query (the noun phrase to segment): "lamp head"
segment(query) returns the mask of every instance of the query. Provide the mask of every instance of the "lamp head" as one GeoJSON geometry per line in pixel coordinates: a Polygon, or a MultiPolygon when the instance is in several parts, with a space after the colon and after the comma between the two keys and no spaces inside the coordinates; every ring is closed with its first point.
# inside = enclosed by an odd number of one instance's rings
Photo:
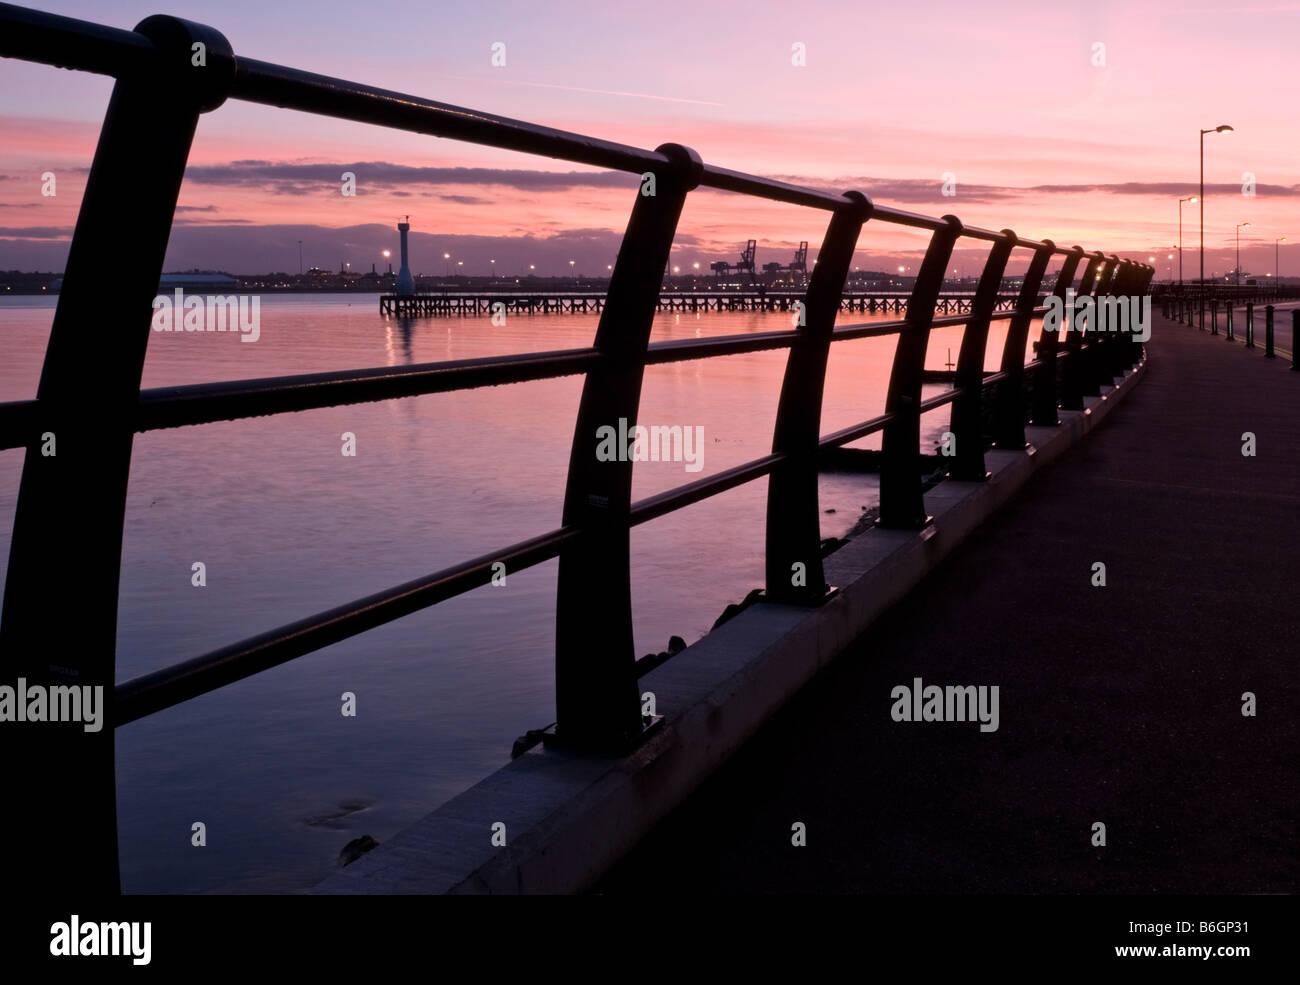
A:
{"type": "Polygon", "coordinates": [[[1215,128],[1216,132],[1224,133],[1225,132],[1233,132],[1233,127],[1226,125],[1220,125],[1215,128]]]}

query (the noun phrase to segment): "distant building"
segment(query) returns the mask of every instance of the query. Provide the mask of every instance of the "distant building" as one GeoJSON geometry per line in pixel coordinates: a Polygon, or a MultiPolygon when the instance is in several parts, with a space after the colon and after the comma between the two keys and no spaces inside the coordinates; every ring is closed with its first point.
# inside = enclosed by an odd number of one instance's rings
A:
{"type": "Polygon", "coordinates": [[[159,291],[173,291],[177,288],[195,290],[211,291],[236,290],[240,285],[240,281],[230,274],[193,271],[195,272],[165,273],[160,276],[159,291]]]}

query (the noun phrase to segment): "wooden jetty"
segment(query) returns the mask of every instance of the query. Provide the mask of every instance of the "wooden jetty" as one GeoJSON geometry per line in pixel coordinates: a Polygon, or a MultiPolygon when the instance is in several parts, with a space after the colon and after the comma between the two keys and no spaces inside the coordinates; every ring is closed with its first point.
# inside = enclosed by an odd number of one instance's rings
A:
{"type": "MultiPolygon", "coordinates": [[[[437,316],[482,316],[500,312],[506,314],[556,314],[601,312],[605,303],[605,293],[456,293],[401,295],[381,295],[380,300],[381,315],[400,317],[437,316]]],[[[658,302],[658,310],[696,312],[719,311],[790,311],[794,303],[806,299],[802,292],[753,291],[676,291],[661,293],[658,302]]],[[[840,302],[840,311],[872,313],[900,313],[906,310],[910,292],[844,292],[840,302]]],[[[936,304],[936,315],[969,313],[973,295],[968,294],[939,295],[936,304]]],[[[1014,293],[998,297],[996,310],[1011,310],[1016,300],[1014,293]]]]}

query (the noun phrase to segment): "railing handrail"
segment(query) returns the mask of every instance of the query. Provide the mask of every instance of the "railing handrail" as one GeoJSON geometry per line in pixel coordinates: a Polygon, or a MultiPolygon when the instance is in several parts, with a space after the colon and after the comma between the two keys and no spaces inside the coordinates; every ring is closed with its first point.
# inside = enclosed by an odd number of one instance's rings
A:
{"type": "MultiPolygon", "coordinates": [[[[1133,340],[1094,333],[1061,346],[1045,328],[1035,360],[1024,362],[1030,324],[1042,312],[1042,280],[1050,257],[1065,257],[1050,296],[1061,298],[1077,281],[1081,293],[1145,294],[1154,268],[1101,254],[880,205],[855,191],[838,194],[717,167],[677,144],[646,150],[237,56],[215,29],[170,17],[149,17],[132,32],[0,3],[0,54],[117,78],[78,219],[36,399],[0,404],[0,447],[26,447],[0,634],[15,654],[54,634],[68,653],[57,667],[23,654],[34,679],[107,680],[114,697],[109,725],[119,726],[485,584],[500,562],[512,571],[558,557],[556,690],[560,740],[587,749],[625,748],[644,731],[635,685],[631,630],[629,529],[759,477],[768,476],[767,595],[773,601],[816,606],[829,597],[822,566],[815,474],[823,451],[881,432],[880,523],[904,527],[925,525],[918,429],[922,413],[950,404],[962,453],[950,476],[978,482],[983,476],[982,394],[996,389],[995,436],[998,447],[1024,447],[1025,385],[1032,384],[1035,423],[1048,423],[1141,356],[1133,340]],[[636,197],[592,346],[557,351],[141,390],[148,322],[110,342],[76,333],[94,314],[89,299],[110,286],[97,264],[110,251],[113,228],[138,228],[142,245],[117,294],[126,320],[140,316],[153,297],[196,122],[228,97],[628,172],[657,174],[658,192],[636,197]],[[115,683],[116,590],[132,434],[156,429],[564,376],[584,375],[561,525],[538,536],[122,683],[115,683]],[[685,197],[696,188],[709,188],[831,212],[830,224],[806,289],[797,329],[651,343],[650,326],[685,197]],[[600,462],[586,443],[598,422],[636,419],[644,371],[648,365],[770,349],[789,349],[771,454],[638,501],[631,500],[632,462],[600,462]],[[930,231],[931,238],[901,321],[836,325],[859,234],[868,221],[930,231]],[[884,413],[824,436],[819,429],[827,356],[832,342],[898,335],[884,413]],[[936,305],[954,244],[965,237],[992,245],[968,314],[936,318],[936,305]],[[965,325],[954,387],[921,400],[927,339],[935,327],[965,325]],[[115,589],[72,624],[56,619],[59,581],[70,567],[115,589]],[[1011,312],[996,312],[1008,257],[1017,247],[1033,253],[1011,312]],[[984,372],[988,328],[994,320],[1009,320],[1000,371],[984,372]],[[41,430],[59,430],[60,454],[38,469],[41,430]],[[134,159],[146,136],[158,159],[144,176],[134,159]],[[194,74],[188,55],[200,43],[206,51],[204,74],[194,74]],[[89,506],[76,498],[93,482],[105,491],[89,506]]],[[[99,861],[105,882],[116,882],[111,733],[92,756],[101,794],[92,803],[112,835],[113,862],[99,861]]],[[[49,824],[84,846],[85,803],[49,808],[49,824]]],[[[39,770],[44,750],[32,760],[34,784],[46,783],[39,770]]],[[[71,793],[54,790],[51,803],[70,804],[71,793]]]]}

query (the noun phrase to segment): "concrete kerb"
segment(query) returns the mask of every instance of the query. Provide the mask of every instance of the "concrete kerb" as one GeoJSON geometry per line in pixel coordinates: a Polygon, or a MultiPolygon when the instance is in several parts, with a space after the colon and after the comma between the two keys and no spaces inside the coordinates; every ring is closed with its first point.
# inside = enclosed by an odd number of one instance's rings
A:
{"type": "Polygon", "coordinates": [[[1048,465],[1095,427],[1146,373],[1145,360],[1097,397],[1086,397],[1084,411],[1061,411],[1058,427],[1026,427],[1028,446],[1024,451],[989,451],[985,460],[992,477],[984,483],[942,482],[925,495],[934,523],[921,532],[873,530],[852,539],[826,559],[827,581],[840,587],[839,595],[817,610],[761,603],[744,611],[641,679],[640,690],[653,692],[665,725],[627,758],[591,756],[536,747],[313,888],[317,894],[574,893],[589,887],[762,726],[763,722],[1020,489],[1036,471],[1048,465]],[[493,824],[504,823],[506,846],[493,846],[493,824]]]}

